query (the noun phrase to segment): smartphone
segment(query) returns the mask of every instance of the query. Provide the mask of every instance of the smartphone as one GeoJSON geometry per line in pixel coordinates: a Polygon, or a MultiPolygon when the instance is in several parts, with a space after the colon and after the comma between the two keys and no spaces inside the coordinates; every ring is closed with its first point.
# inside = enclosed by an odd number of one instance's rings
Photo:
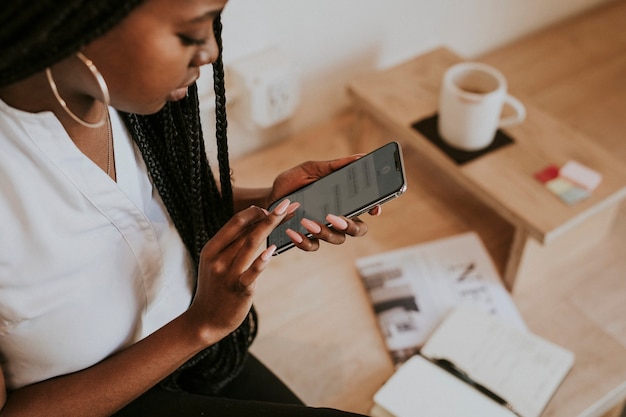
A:
{"type": "Polygon", "coordinates": [[[406,181],[401,148],[397,142],[390,142],[353,162],[282,198],[270,205],[269,210],[272,211],[283,199],[287,198],[292,202],[299,202],[301,206],[292,218],[275,228],[267,238],[267,246],[276,245],[275,255],[281,253],[295,246],[285,232],[289,228],[295,230],[306,236],[311,235],[299,222],[304,218],[329,225],[325,218],[329,214],[339,215],[351,218],[364,213],[375,207],[400,196],[406,189],[406,181]]]}

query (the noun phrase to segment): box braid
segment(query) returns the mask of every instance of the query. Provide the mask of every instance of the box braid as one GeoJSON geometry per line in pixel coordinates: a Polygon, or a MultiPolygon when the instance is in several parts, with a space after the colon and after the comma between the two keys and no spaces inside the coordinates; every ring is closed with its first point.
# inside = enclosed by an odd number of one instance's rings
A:
{"type": "MultiPolygon", "coordinates": [[[[216,108],[216,134],[218,153],[220,188],[216,183],[208,162],[200,123],[197,85],[190,86],[188,97],[176,102],[169,102],[158,114],[143,116],[128,113],[122,115],[142,154],[153,182],[158,190],[169,213],[196,265],[198,265],[201,250],[205,244],[233,215],[233,199],[230,166],[228,160],[226,108],[222,54],[221,20],[218,16],[214,23],[214,31],[219,48],[219,57],[213,64],[213,72],[216,108]]],[[[247,318],[238,329],[222,340],[197,355],[161,383],[167,389],[214,395],[239,373],[247,356],[247,349],[256,335],[256,314],[253,307],[247,318]]]]}
{"type": "Polygon", "coordinates": [[[226,100],[225,89],[225,78],[222,54],[223,49],[221,33],[222,29],[221,18],[219,15],[214,21],[214,30],[219,52],[218,58],[213,64],[213,75],[215,98],[216,128],[216,135],[218,150],[218,158],[220,173],[220,179],[223,199],[228,203],[227,209],[232,212],[233,210],[233,202],[231,180],[231,173],[228,155],[227,134],[226,100]]]}

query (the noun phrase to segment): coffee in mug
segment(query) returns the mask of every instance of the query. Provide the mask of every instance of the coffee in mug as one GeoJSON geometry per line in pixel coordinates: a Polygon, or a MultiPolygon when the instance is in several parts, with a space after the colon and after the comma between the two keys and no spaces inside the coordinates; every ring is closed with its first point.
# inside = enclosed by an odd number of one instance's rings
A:
{"type": "Polygon", "coordinates": [[[524,105],[517,99],[507,93],[507,81],[500,71],[488,65],[475,62],[466,62],[452,66],[445,72],[441,86],[438,121],[438,129],[440,137],[447,143],[456,148],[468,151],[474,151],[482,149],[490,145],[494,138],[498,128],[514,125],[520,123],[525,119],[526,113],[524,105]],[[505,104],[511,106],[516,114],[502,118],[502,109],[505,104]]]}

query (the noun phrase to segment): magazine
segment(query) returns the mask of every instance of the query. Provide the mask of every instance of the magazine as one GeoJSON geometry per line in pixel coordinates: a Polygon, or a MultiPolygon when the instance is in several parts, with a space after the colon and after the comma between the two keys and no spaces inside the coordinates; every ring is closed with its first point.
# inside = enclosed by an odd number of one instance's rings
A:
{"type": "Polygon", "coordinates": [[[398,366],[416,354],[433,331],[453,308],[461,304],[470,304],[489,314],[496,315],[521,330],[527,329],[509,293],[504,286],[500,277],[479,236],[474,231],[462,234],[375,255],[357,259],[356,266],[369,295],[388,349],[395,365],[398,366]]]}

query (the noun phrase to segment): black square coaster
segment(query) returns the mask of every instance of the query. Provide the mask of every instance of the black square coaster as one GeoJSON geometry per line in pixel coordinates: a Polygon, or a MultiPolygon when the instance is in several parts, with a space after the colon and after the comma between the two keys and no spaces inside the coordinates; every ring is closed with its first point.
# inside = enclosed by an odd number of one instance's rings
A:
{"type": "Polygon", "coordinates": [[[438,115],[436,114],[411,124],[412,127],[426,137],[432,143],[459,165],[466,163],[506,145],[514,143],[513,139],[502,131],[497,129],[495,138],[488,147],[475,151],[465,151],[452,147],[442,140],[438,133],[437,123],[438,115]]]}

